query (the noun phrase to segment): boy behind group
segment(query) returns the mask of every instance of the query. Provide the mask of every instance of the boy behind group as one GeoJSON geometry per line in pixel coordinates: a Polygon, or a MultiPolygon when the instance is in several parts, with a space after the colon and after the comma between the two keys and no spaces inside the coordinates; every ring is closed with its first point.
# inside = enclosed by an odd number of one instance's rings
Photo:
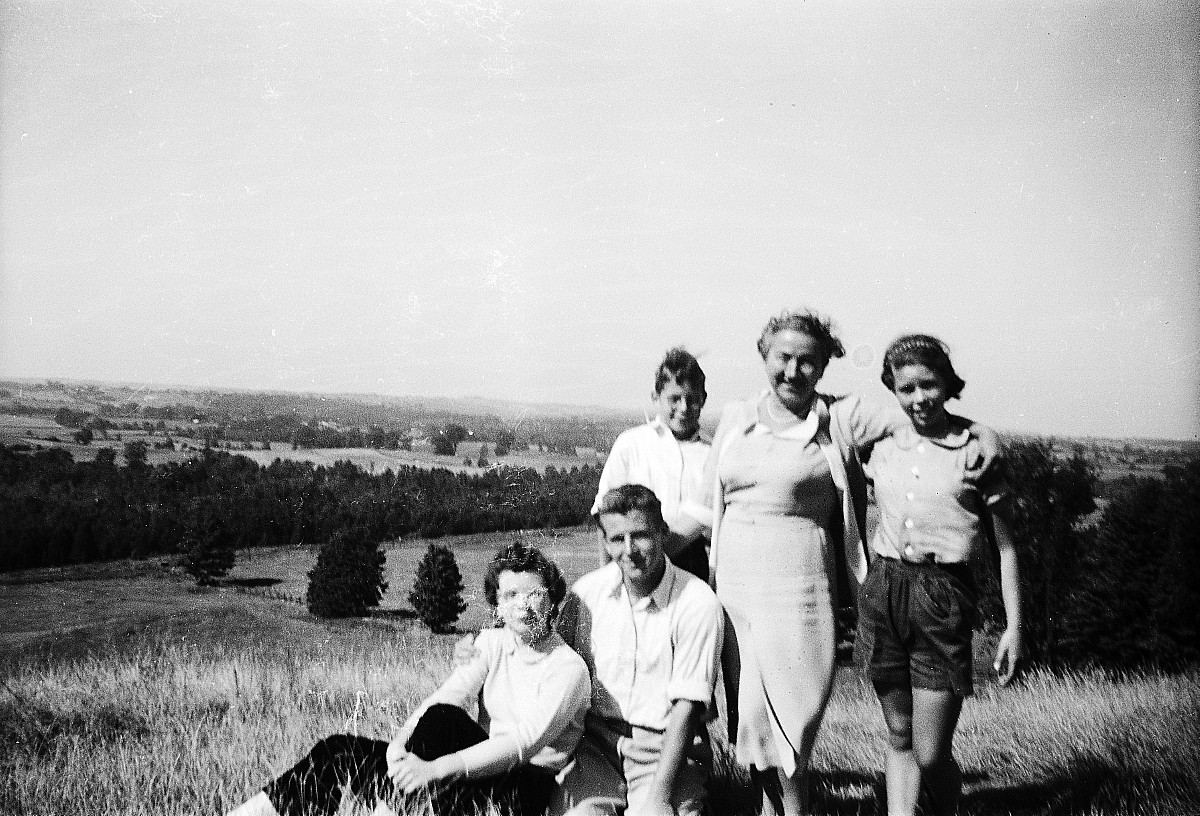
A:
{"type": "Polygon", "coordinates": [[[612,488],[631,483],[645,485],[658,497],[669,534],[664,544],[666,553],[673,563],[706,581],[708,577],[708,528],[711,512],[705,506],[704,468],[711,442],[700,430],[700,415],[706,401],[705,375],[696,358],[680,346],[668,350],[656,371],[652,397],[656,406],[656,416],[647,423],[624,431],[616,439],[604,465],[592,511],[593,517],[598,511],[603,498],[612,488]]]}

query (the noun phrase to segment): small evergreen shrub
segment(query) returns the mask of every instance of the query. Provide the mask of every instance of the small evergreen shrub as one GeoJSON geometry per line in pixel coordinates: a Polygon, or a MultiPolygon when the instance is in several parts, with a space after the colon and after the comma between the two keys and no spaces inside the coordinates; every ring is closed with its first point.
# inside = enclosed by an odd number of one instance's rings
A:
{"type": "Polygon", "coordinates": [[[308,574],[310,580],[306,596],[307,608],[315,615],[326,618],[359,617],[367,615],[370,608],[377,606],[389,584],[384,580],[386,557],[381,547],[372,541],[362,527],[338,529],[320,548],[316,565],[308,574]]]}
{"type": "Polygon", "coordinates": [[[454,554],[450,549],[442,545],[430,544],[419,565],[409,600],[420,619],[435,633],[451,632],[460,615],[467,608],[462,598],[463,582],[454,554]]]}
{"type": "Polygon", "coordinates": [[[185,572],[196,581],[197,586],[212,586],[234,566],[236,558],[236,539],[221,520],[218,512],[211,509],[194,507],[192,518],[180,543],[181,564],[185,572]]]}

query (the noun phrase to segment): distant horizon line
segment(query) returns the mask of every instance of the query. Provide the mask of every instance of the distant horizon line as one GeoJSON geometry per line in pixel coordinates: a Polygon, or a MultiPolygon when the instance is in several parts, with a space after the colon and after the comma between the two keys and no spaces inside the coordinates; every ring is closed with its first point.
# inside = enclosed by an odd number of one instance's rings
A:
{"type": "Polygon", "coordinates": [[[221,392],[327,397],[370,398],[389,400],[457,401],[476,400],[519,407],[536,406],[561,409],[588,409],[618,414],[634,414],[641,412],[635,408],[623,408],[592,403],[581,403],[523,400],[501,397],[490,397],[479,394],[445,395],[436,395],[409,393],[405,394],[386,394],[377,392],[304,390],[223,385],[200,386],[160,382],[54,376],[18,376],[0,375],[0,384],[31,384],[46,385],[53,382],[74,385],[91,385],[127,388],[134,391],[153,389],[186,393],[221,392]]]}
{"type": "MultiPolygon", "coordinates": [[[[197,386],[167,383],[70,377],[14,376],[0,375],[0,384],[29,384],[46,385],[52,382],[75,385],[79,384],[128,388],[133,391],[153,389],[186,393],[222,392],[320,397],[338,397],[355,399],[370,398],[392,400],[457,402],[473,400],[524,408],[537,407],[550,409],[587,410],[620,416],[645,415],[646,411],[635,408],[625,409],[591,403],[521,401],[508,398],[468,394],[457,396],[413,394],[383,394],[371,392],[336,391],[305,391],[237,386],[197,386]]],[[[1084,434],[1047,433],[1007,429],[996,427],[997,432],[1016,437],[1100,441],[1125,441],[1195,445],[1200,443],[1200,438],[1185,438],[1145,435],[1126,436],[1122,437],[1084,434]]],[[[719,416],[723,409],[718,408],[714,411],[706,411],[707,417],[719,416]]],[[[702,424],[714,427],[719,420],[710,420],[702,424]]]]}

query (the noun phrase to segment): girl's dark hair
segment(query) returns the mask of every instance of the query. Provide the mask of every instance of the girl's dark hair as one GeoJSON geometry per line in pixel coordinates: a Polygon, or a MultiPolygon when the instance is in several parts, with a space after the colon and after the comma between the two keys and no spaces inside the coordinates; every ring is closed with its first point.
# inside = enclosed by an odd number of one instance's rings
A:
{"type": "Polygon", "coordinates": [[[501,572],[508,571],[516,573],[533,572],[540,576],[548,592],[553,605],[552,619],[556,613],[567,591],[566,583],[557,565],[536,548],[527,545],[517,540],[500,549],[490,562],[484,581],[484,592],[487,603],[493,607],[497,607],[498,578],[501,572]]]}
{"type": "Polygon", "coordinates": [[[689,385],[704,395],[706,377],[695,356],[682,347],[675,347],[668,350],[657,368],[655,376],[654,395],[660,394],[664,386],[669,382],[673,382],[681,386],[689,385]]]}
{"type": "Polygon", "coordinates": [[[799,311],[785,310],[778,315],[769,319],[761,334],[757,344],[758,351],[765,361],[774,335],[782,331],[789,330],[805,334],[815,340],[827,364],[830,359],[843,357],[846,352],[841,341],[834,332],[832,321],[814,311],[806,309],[799,311]]]}
{"type": "Polygon", "coordinates": [[[890,390],[894,390],[895,382],[894,371],[906,365],[919,364],[927,367],[939,375],[946,383],[949,398],[958,398],[966,383],[956,373],[950,360],[947,346],[936,337],[922,334],[911,334],[899,337],[891,343],[884,354],[880,381],[890,390]]]}

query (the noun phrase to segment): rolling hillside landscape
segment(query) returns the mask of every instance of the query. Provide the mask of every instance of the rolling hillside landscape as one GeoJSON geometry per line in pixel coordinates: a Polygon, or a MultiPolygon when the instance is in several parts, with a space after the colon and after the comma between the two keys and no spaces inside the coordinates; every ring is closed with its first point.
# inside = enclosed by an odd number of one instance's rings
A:
{"type": "MultiPolygon", "coordinates": [[[[517,536],[547,551],[571,581],[597,564],[596,539],[586,519],[605,454],[616,434],[643,417],[603,411],[465,401],[214,392],[57,382],[0,382],[0,808],[13,816],[84,813],[108,816],[223,813],[327,733],[346,731],[387,738],[446,673],[458,634],[490,625],[481,587],[484,566],[496,549],[517,536]],[[382,552],[386,592],[364,616],[320,618],[305,603],[320,548],[349,530],[382,552]],[[432,544],[451,551],[461,575],[466,609],[444,633],[431,631],[410,600],[419,566],[432,544]],[[204,568],[200,553],[232,550],[232,565],[204,568]]],[[[989,661],[999,621],[995,586],[984,578],[985,619],[976,639],[978,694],[965,707],[955,746],[966,776],[965,814],[1200,814],[1200,671],[1197,667],[1200,453],[1194,444],[1136,440],[1010,438],[1006,440],[1030,525],[1020,531],[1033,666],[1010,688],[996,686],[989,661]]],[[[873,694],[852,666],[846,657],[816,748],[814,808],[820,814],[881,813],[884,728],[873,694]]],[[[712,791],[714,814],[751,814],[749,782],[733,763],[718,720],[711,725],[717,756],[712,791]]]]}

